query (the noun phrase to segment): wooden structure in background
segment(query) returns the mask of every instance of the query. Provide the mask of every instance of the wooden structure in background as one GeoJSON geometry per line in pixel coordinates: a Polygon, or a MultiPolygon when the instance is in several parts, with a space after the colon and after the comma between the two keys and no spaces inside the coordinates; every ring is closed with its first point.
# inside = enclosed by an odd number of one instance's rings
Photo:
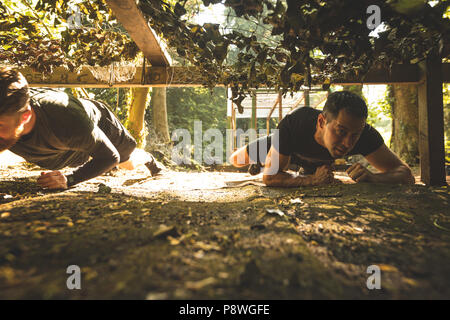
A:
{"type": "MultiPolygon", "coordinates": [[[[104,69],[100,72],[109,72],[107,67],[84,67],[78,72],[71,72],[62,67],[54,68],[53,74],[46,76],[42,74],[34,71],[30,68],[16,68],[28,79],[30,87],[75,88],[109,88],[132,87],[156,87],[179,86],[201,86],[203,82],[204,74],[195,68],[179,67],[146,67],[144,72],[143,67],[137,67],[134,75],[131,79],[122,82],[116,81],[103,81],[96,78],[90,69],[104,69]]],[[[114,67],[115,72],[121,73],[120,69],[128,67],[114,67]]]]}
{"type": "MultiPolygon", "coordinates": [[[[18,70],[27,76],[30,86],[35,87],[65,87],[70,88],[74,87],[97,88],[120,87],[141,87],[188,86],[199,86],[203,85],[203,72],[193,67],[145,67],[145,73],[142,67],[136,67],[136,72],[133,78],[127,81],[110,83],[106,81],[97,80],[89,69],[94,69],[99,67],[84,67],[78,72],[71,72],[64,68],[60,67],[55,69],[51,75],[46,77],[40,73],[35,72],[30,68],[18,68],[18,70]]],[[[337,79],[333,84],[345,85],[366,84],[419,84],[423,79],[419,65],[397,65],[391,70],[383,69],[371,72],[362,78],[345,78],[337,79]]],[[[446,83],[450,83],[450,63],[442,63],[442,81],[446,83]]],[[[120,72],[121,67],[114,67],[120,72]]]]}
{"type": "Polygon", "coordinates": [[[445,158],[444,135],[443,93],[443,75],[442,60],[439,56],[431,57],[420,63],[421,73],[421,81],[418,88],[419,126],[419,147],[421,174],[421,180],[428,185],[446,185],[445,158]]]}
{"type": "MultiPolygon", "coordinates": [[[[148,24],[144,16],[137,6],[135,0],[106,0],[107,3],[151,64],[150,68],[138,68],[133,78],[124,82],[98,81],[86,67],[79,73],[73,73],[61,68],[55,69],[51,76],[46,78],[26,68],[19,69],[25,76],[32,87],[135,87],[146,86],[150,87],[181,86],[194,86],[203,84],[201,70],[170,67],[171,61],[162,42],[148,24]]],[[[379,69],[373,70],[363,77],[335,79],[332,84],[350,85],[355,84],[409,84],[414,83],[419,86],[419,117],[421,176],[423,182],[429,185],[442,185],[446,183],[445,178],[444,131],[442,87],[443,82],[450,82],[450,63],[442,64],[440,56],[436,55],[417,65],[395,65],[391,70],[379,69]]]]}
{"type": "MultiPolygon", "coordinates": [[[[227,111],[227,120],[230,137],[227,146],[227,152],[231,153],[241,146],[243,142],[247,143],[266,134],[270,134],[270,120],[278,107],[278,113],[277,118],[279,123],[285,114],[301,105],[302,102],[309,100],[309,96],[311,92],[328,92],[325,90],[316,88],[304,90],[295,95],[290,100],[288,95],[283,101],[282,93],[274,90],[262,89],[252,89],[248,101],[246,98],[241,102],[244,109],[244,116],[238,117],[242,119],[249,119],[249,129],[253,129],[257,131],[256,135],[239,134],[237,130],[237,107],[232,101],[228,100],[227,111]],[[262,133],[258,128],[258,124],[257,120],[261,118],[266,118],[266,132],[262,133]],[[276,96],[275,100],[272,96],[276,96]],[[272,105],[274,99],[275,103],[272,105]]],[[[309,106],[316,108],[325,101],[328,94],[309,106]]],[[[226,93],[230,96],[230,90],[226,93]]]]}
{"type": "Polygon", "coordinates": [[[106,2],[121,23],[127,31],[130,36],[151,64],[153,66],[171,66],[171,60],[170,56],[165,48],[165,45],[152,29],[149,27],[148,23],[143,14],[138,7],[135,0],[106,0],[106,2]]]}

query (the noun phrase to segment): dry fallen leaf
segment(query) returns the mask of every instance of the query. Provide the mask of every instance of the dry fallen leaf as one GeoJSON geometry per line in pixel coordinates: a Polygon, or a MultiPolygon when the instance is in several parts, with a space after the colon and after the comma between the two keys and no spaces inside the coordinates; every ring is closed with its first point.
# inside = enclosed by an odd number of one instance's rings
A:
{"type": "Polygon", "coordinates": [[[133,213],[127,210],[123,210],[125,211],[116,212],[111,214],[111,216],[114,216],[118,215],[122,216],[126,215],[130,215],[133,213]]]}
{"type": "Polygon", "coordinates": [[[181,241],[179,240],[181,239],[177,239],[171,236],[168,236],[167,238],[169,241],[171,245],[176,245],[180,244],[181,241]]]}
{"type": "Polygon", "coordinates": [[[1,218],[5,218],[10,217],[10,212],[5,212],[1,214],[1,218]]]}
{"type": "Polygon", "coordinates": [[[209,285],[216,283],[216,279],[214,277],[210,277],[199,281],[193,282],[195,281],[189,281],[185,283],[185,287],[192,290],[199,290],[209,285]]]}
{"type": "Polygon", "coordinates": [[[163,224],[161,224],[159,228],[153,235],[154,238],[160,238],[168,236],[176,237],[180,235],[175,226],[167,226],[163,224]]]}
{"type": "Polygon", "coordinates": [[[378,265],[381,271],[386,272],[399,272],[399,271],[395,266],[384,264],[380,264],[378,265]]]}
{"type": "Polygon", "coordinates": [[[281,217],[283,217],[285,215],[284,212],[278,209],[266,209],[266,212],[273,215],[277,215],[281,217]]]}
{"type": "Polygon", "coordinates": [[[199,241],[195,243],[194,247],[200,249],[207,251],[213,250],[220,251],[221,249],[219,245],[215,243],[206,243],[199,241]]]}

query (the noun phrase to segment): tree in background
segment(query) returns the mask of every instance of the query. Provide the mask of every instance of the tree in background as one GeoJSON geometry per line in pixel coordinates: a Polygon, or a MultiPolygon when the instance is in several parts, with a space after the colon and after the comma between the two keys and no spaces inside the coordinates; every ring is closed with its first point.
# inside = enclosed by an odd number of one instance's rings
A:
{"type": "Polygon", "coordinates": [[[227,126],[226,117],[226,108],[227,104],[226,97],[226,90],[222,87],[214,88],[211,92],[209,89],[198,87],[188,88],[183,87],[179,88],[167,88],[167,104],[169,127],[171,131],[178,128],[184,128],[188,129],[193,137],[194,121],[201,121],[204,130],[211,128],[218,128],[224,135],[227,126]]]}
{"type": "Polygon", "coordinates": [[[392,133],[390,146],[397,155],[408,164],[413,166],[419,163],[419,134],[418,95],[418,90],[417,85],[392,85],[389,93],[392,97],[391,109],[392,119],[392,133]]]}
{"type": "Polygon", "coordinates": [[[446,83],[448,84],[444,84],[444,90],[443,94],[444,100],[444,120],[445,146],[446,162],[450,167],[450,84],[446,83]]]}
{"type": "Polygon", "coordinates": [[[155,135],[158,141],[162,143],[168,143],[171,141],[170,137],[168,120],[167,109],[167,91],[165,87],[157,88],[156,87],[152,89],[152,97],[151,101],[152,117],[153,118],[152,122],[153,128],[155,131],[155,135]]]}
{"type": "Polygon", "coordinates": [[[128,102],[129,110],[128,117],[127,128],[132,135],[136,140],[139,148],[144,147],[146,143],[145,139],[147,130],[144,121],[145,115],[145,111],[148,105],[149,95],[149,87],[144,87],[142,88],[131,88],[129,92],[130,96],[129,103],[128,102]]]}
{"type": "Polygon", "coordinates": [[[129,88],[86,88],[87,93],[93,96],[94,99],[102,101],[106,103],[124,125],[127,126],[127,122],[129,106],[127,101],[128,97],[129,88]]]}
{"type": "MultiPolygon", "coordinates": [[[[206,88],[196,87],[179,87],[177,88],[167,88],[167,95],[166,99],[167,105],[167,115],[169,127],[168,129],[171,133],[176,129],[187,129],[191,136],[192,142],[194,137],[194,121],[201,121],[203,132],[211,128],[219,129],[225,138],[227,125],[226,108],[227,104],[226,89],[222,87],[217,87],[212,90],[206,88]]],[[[150,128],[150,149],[162,152],[166,151],[163,146],[155,135],[153,128],[150,128]]],[[[146,122],[156,124],[157,122],[154,113],[147,112],[146,117],[146,122]]],[[[226,142],[224,138],[224,151],[226,150],[225,145],[226,142]]],[[[204,147],[209,143],[204,142],[204,147]]]]}

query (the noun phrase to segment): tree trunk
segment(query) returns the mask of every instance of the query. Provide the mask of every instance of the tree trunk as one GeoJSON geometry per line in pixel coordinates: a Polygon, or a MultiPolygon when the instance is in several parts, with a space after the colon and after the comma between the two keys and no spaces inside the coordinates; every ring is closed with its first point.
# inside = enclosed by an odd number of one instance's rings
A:
{"type": "Polygon", "coordinates": [[[391,149],[403,160],[410,165],[415,165],[419,163],[418,134],[418,114],[417,85],[392,85],[393,94],[392,115],[392,124],[391,149]]]}
{"type": "Polygon", "coordinates": [[[153,124],[156,136],[160,141],[166,143],[170,142],[169,128],[168,123],[167,113],[166,98],[166,88],[165,87],[161,88],[152,88],[152,99],[151,103],[153,111],[153,124]]]}
{"type": "Polygon", "coordinates": [[[128,125],[128,129],[133,136],[136,140],[139,148],[145,147],[145,131],[144,122],[145,110],[147,105],[147,101],[149,90],[148,86],[147,88],[132,88],[131,93],[132,97],[129,112],[128,125]]]}

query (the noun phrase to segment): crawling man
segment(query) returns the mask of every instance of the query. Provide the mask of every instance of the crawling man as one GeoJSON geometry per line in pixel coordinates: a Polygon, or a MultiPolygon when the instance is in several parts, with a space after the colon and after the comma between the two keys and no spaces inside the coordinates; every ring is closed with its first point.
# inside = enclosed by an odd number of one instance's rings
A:
{"type": "Polygon", "coordinates": [[[103,102],[86,99],[76,98],[61,91],[49,89],[30,89],[26,80],[20,72],[8,67],[0,67],[0,152],[8,150],[41,167],[52,171],[41,174],[37,181],[41,187],[49,189],[67,189],[81,182],[94,178],[116,167],[131,170],[144,163],[153,175],[158,174],[163,167],[149,153],[136,148],[136,141],[103,102]],[[68,175],[63,175],[59,170],[66,167],[78,167],[75,171],[68,175]]]}

